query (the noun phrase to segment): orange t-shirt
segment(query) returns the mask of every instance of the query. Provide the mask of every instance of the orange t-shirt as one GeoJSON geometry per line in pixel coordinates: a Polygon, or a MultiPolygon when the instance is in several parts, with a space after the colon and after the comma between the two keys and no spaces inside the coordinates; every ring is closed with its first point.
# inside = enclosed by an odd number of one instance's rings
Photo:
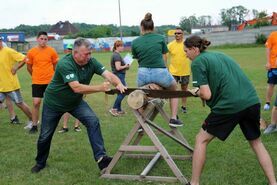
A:
{"type": "Polygon", "coordinates": [[[29,50],[27,54],[28,61],[25,63],[32,65],[32,84],[49,84],[53,76],[54,72],[54,66],[58,61],[58,55],[54,48],[47,46],[44,48],[35,47],[29,50]]]}
{"type": "Polygon", "coordinates": [[[277,68],[277,31],[273,31],[275,32],[272,32],[269,36],[265,45],[269,50],[270,48],[270,64],[271,68],[277,68]]]}

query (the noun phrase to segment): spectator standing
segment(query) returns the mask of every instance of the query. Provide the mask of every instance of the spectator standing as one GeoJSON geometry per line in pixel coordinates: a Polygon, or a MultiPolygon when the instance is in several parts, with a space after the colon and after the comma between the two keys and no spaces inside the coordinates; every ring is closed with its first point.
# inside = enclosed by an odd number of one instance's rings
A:
{"type": "Polygon", "coordinates": [[[37,41],[38,45],[29,50],[27,54],[28,59],[27,63],[27,67],[28,71],[32,77],[32,95],[33,99],[32,120],[33,125],[28,125],[23,128],[28,129],[29,127],[29,133],[36,133],[38,130],[37,126],[39,121],[39,112],[42,99],[44,95],[44,92],[51,80],[53,76],[56,64],[58,60],[58,55],[54,48],[47,45],[48,40],[48,36],[46,32],[42,31],[37,34],[37,41]]]}
{"type": "Polygon", "coordinates": [[[24,55],[18,52],[11,48],[7,47],[3,47],[2,41],[2,37],[0,37],[0,92],[0,103],[3,103],[6,98],[9,97],[7,102],[11,119],[11,123],[18,124],[19,124],[19,121],[13,110],[12,103],[8,100],[10,99],[15,102],[16,106],[20,108],[28,118],[29,120],[27,124],[32,124],[32,117],[31,112],[29,107],[23,100],[20,90],[20,84],[16,73],[25,63],[27,59],[24,55]]]}
{"type": "MultiPolygon", "coordinates": [[[[112,71],[121,81],[121,82],[125,87],[126,85],[125,77],[126,75],[126,70],[130,69],[129,68],[129,65],[124,63],[124,62],[120,54],[124,49],[123,42],[119,40],[117,40],[114,44],[113,49],[113,53],[111,59],[111,63],[110,61],[112,71]]],[[[125,95],[122,94],[118,94],[114,103],[113,108],[108,111],[114,116],[122,115],[126,112],[122,110],[121,103],[125,96],[125,95]]]]}
{"type": "MultiPolygon", "coordinates": [[[[190,60],[186,57],[186,53],[184,51],[184,43],[183,45],[184,39],[184,33],[182,29],[183,28],[177,27],[174,34],[175,36],[175,40],[171,41],[167,46],[169,51],[168,55],[170,58],[169,68],[168,66],[169,71],[173,76],[177,83],[180,83],[181,87],[181,90],[186,91],[188,87],[190,76],[191,71],[190,64],[190,60]]],[[[186,100],[186,96],[182,98],[182,102],[181,111],[184,113],[188,112],[187,111],[186,100]]]]}
{"type": "Polygon", "coordinates": [[[266,102],[264,106],[264,110],[269,110],[270,108],[271,97],[273,96],[275,84],[277,84],[277,31],[273,31],[269,36],[265,45],[266,47],[266,54],[267,62],[265,68],[266,66],[268,80],[267,82],[268,84],[266,94],[266,102]]]}

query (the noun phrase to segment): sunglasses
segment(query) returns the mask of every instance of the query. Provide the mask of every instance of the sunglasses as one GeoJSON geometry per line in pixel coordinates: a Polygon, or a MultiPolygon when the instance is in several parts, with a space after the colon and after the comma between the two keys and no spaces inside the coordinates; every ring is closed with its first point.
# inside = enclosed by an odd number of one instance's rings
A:
{"type": "Polygon", "coordinates": [[[173,33],[176,35],[180,35],[184,33],[178,32],[173,33]]]}

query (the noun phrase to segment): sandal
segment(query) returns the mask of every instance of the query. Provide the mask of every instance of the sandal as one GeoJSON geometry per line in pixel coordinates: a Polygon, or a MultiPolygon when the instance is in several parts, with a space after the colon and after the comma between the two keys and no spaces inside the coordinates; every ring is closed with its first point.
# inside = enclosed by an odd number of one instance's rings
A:
{"type": "Polygon", "coordinates": [[[112,109],[109,110],[110,113],[114,116],[119,116],[119,115],[117,111],[117,110],[112,108],[112,109]]]}

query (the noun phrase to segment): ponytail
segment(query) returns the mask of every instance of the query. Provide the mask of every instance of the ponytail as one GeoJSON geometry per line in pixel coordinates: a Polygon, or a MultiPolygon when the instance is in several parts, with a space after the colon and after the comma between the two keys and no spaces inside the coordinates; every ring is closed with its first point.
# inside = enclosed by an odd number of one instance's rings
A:
{"type": "Polygon", "coordinates": [[[207,47],[212,43],[204,38],[202,38],[198,36],[192,36],[188,38],[184,41],[184,43],[185,47],[190,48],[194,47],[198,47],[200,51],[201,52],[202,52],[207,49],[207,47]]]}

